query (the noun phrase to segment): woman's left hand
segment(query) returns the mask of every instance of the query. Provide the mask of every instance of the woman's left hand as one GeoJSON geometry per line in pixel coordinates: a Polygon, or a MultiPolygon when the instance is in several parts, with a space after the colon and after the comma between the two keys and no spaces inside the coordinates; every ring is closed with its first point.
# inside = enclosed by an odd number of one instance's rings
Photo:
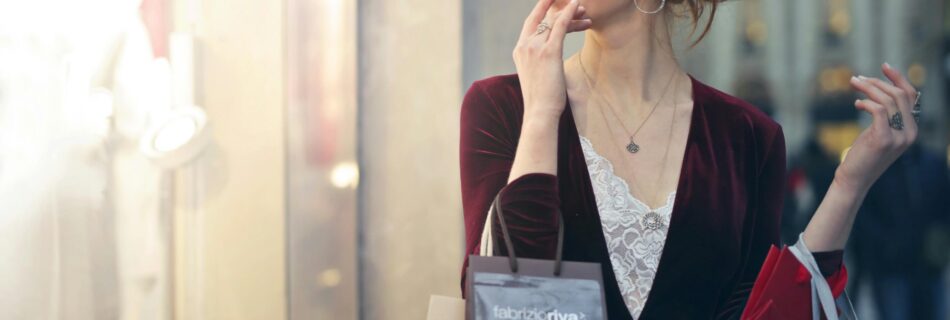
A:
{"type": "Polygon", "coordinates": [[[872,124],[862,132],[854,142],[835,174],[835,178],[805,230],[803,236],[806,246],[813,252],[840,250],[845,247],[859,208],[868,191],[874,183],[884,172],[917,138],[918,126],[913,116],[914,106],[918,94],[916,90],[901,73],[885,63],[881,68],[889,81],[874,78],[860,77],[852,77],[851,84],[855,89],[865,94],[868,98],[855,101],[855,107],[870,114],[872,118],[872,124]]]}
{"type": "Polygon", "coordinates": [[[883,73],[890,81],[860,76],[852,77],[850,81],[853,87],[866,95],[867,99],[855,100],[855,107],[870,114],[873,118],[872,124],[859,135],[836,172],[835,181],[854,190],[866,191],[883,173],[916,139],[918,134],[918,125],[911,113],[918,98],[918,92],[900,72],[885,63],[882,67],[883,73]]]}

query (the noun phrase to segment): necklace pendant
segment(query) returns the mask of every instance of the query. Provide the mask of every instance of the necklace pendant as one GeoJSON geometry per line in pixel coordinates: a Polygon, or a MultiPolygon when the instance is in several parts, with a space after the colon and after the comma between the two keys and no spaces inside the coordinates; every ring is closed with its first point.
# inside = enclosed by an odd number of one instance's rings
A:
{"type": "Polygon", "coordinates": [[[626,150],[630,153],[633,154],[637,153],[640,149],[640,146],[631,140],[629,144],[626,146],[626,150]]]}
{"type": "Polygon", "coordinates": [[[649,230],[657,230],[664,225],[659,214],[653,211],[648,212],[643,218],[642,222],[644,227],[649,230]]]}

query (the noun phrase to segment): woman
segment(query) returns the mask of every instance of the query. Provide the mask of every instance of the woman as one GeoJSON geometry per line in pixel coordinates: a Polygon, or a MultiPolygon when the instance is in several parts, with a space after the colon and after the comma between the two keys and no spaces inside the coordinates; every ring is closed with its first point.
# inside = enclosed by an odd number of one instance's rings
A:
{"type": "MultiPolygon", "coordinates": [[[[702,10],[715,10],[717,0],[585,0],[583,7],[575,0],[540,0],[525,22],[513,56],[518,73],[476,81],[463,100],[460,153],[467,253],[476,254],[489,205],[499,193],[518,256],[552,259],[558,224],[562,218],[565,227],[564,260],[601,262],[603,269],[610,319],[693,319],[734,318],[740,313],[770,246],[778,243],[785,170],[785,144],[781,127],[749,104],[703,84],[684,73],[673,56],[668,26],[678,8],[692,17],[694,27],[702,10]],[[584,47],[568,60],[561,60],[565,33],[587,30],[584,47]]],[[[802,238],[815,255],[826,277],[842,271],[841,256],[858,207],[873,182],[917,136],[916,121],[901,121],[912,113],[916,91],[899,72],[885,64],[882,68],[889,81],[862,77],[852,78],[851,85],[869,98],[856,101],[855,107],[871,114],[874,122],[856,140],[802,238]]]]}

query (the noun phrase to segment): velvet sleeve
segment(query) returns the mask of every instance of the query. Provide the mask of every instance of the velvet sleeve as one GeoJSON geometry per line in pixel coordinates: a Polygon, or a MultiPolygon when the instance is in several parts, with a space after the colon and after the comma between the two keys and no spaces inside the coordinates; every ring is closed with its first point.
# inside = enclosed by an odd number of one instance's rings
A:
{"type": "MultiPolygon", "coordinates": [[[[759,164],[756,169],[754,183],[750,195],[750,217],[744,230],[746,240],[743,244],[743,265],[738,284],[732,291],[728,300],[721,310],[720,318],[734,318],[742,311],[771,245],[780,246],[780,225],[785,191],[786,163],[786,152],[784,135],[780,125],[773,132],[760,136],[766,143],[759,145],[759,164]]],[[[843,250],[827,252],[817,252],[813,254],[824,276],[830,277],[843,267],[842,262],[843,250]]]]}
{"type": "MultiPolygon", "coordinates": [[[[461,109],[460,138],[460,163],[461,185],[465,231],[465,256],[462,269],[461,282],[464,295],[465,271],[468,265],[468,256],[479,252],[480,238],[491,203],[497,194],[509,229],[517,256],[535,258],[553,258],[556,245],[557,213],[559,204],[556,175],[538,173],[526,174],[507,184],[514,157],[520,128],[520,115],[516,116],[509,105],[498,104],[509,102],[499,98],[494,98],[484,80],[473,84],[464,97],[461,109]]],[[[493,219],[496,243],[500,243],[501,239],[497,219],[493,219]]],[[[506,254],[504,245],[498,245],[498,255],[506,254]]]]}

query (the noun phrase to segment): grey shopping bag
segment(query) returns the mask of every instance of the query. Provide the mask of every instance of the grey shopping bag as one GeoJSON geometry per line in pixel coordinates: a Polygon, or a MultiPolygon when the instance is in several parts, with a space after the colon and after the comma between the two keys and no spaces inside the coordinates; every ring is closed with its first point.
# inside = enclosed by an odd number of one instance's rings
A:
{"type": "Polygon", "coordinates": [[[563,219],[560,215],[556,256],[554,260],[529,259],[516,257],[500,203],[497,195],[490,210],[486,225],[490,225],[492,215],[498,218],[501,227],[503,240],[509,254],[508,257],[471,255],[467,271],[466,292],[466,319],[475,320],[515,319],[534,320],[598,320],[607,319],[601,263],[562,261],[564,229],[563,219]]]}

